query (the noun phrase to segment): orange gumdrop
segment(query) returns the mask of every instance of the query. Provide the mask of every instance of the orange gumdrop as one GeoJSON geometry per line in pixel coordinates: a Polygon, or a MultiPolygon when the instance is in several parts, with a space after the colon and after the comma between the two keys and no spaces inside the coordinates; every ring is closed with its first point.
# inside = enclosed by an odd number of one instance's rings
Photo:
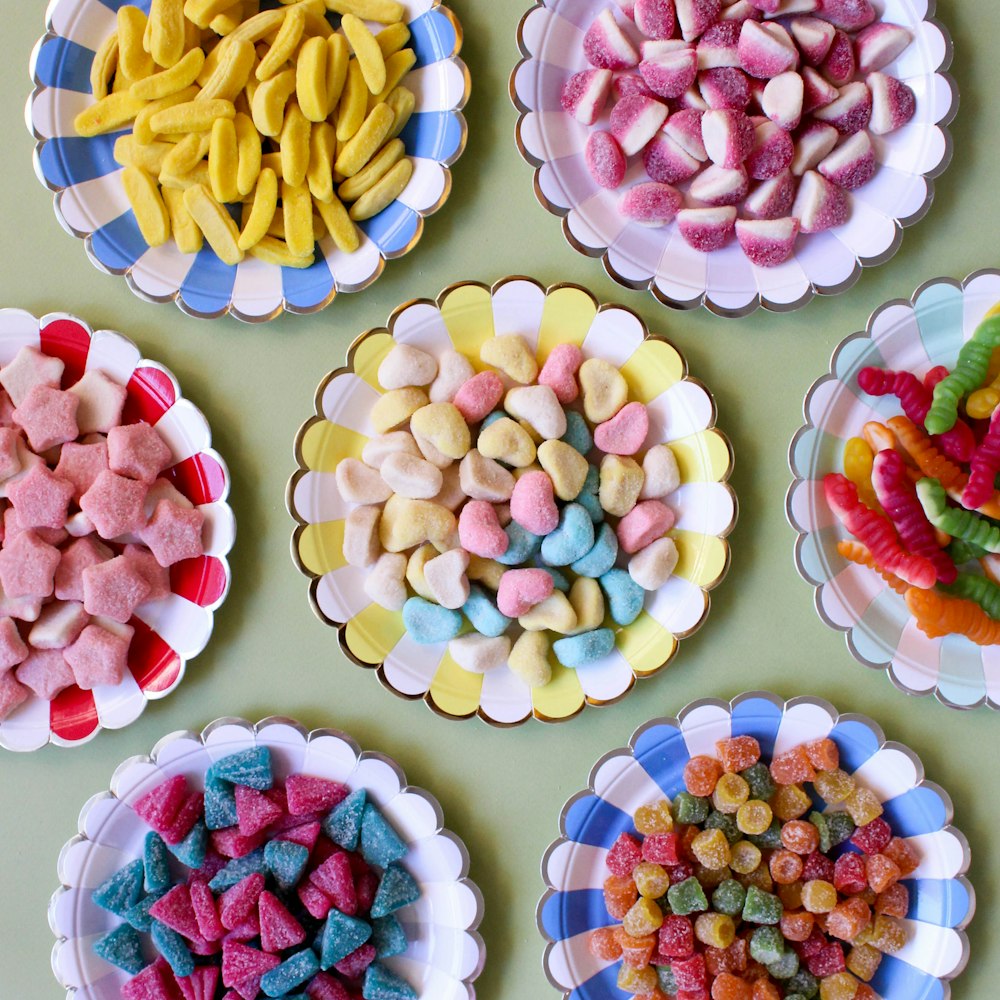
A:
{"type": "Polygon", "coordinates": [[[808,742],[804,746],[810,762],[817,771],[831,771],[839,768],[839,749],[836,743],[831,739],[827,737],[808,742]]]}
{"type": "Polygon", "coordinates": [[[683,778],[686,789],[692,795],[700,797],[710,797],[719,779],[723,772],[722,766],[718,760],[706,755],[699,755],[691,758],[684,767],[683,778]]]}
{"type": "Polygon", "coordinates": [[[594,930],[589,941],[589,951],[597,958],[607,961],[617,961],[621,956],[622,950],[615,927],[604,927],[594,930]]]}
{"type": "Polygon", "coordinates": [[[610,916],[618,920],[622,919],[639,897],[638,890],[632,878],[628,876],[611,875],[605,881],[603,886],[605,906],[610,916]]]}
{"type": "Polygon", "coordinates": [[[752,1000],[753,989],[750,984],[739,977],[728,972],[724,972],[717,976],[712,984],[711,993],[712,1000],[752,1000]]]}

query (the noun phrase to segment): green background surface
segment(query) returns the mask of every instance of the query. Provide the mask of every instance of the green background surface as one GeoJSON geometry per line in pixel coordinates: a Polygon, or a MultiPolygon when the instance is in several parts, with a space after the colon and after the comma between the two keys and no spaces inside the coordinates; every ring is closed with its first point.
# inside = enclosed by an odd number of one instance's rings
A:
{"type": "Polygon", "coordinates": [[[813,592],[792,566],[793,532],[784,519],[788,442],[802,421],[802,399],[841,339],[864,325],[873,308],[939,275],[961,278],[982,267],[1000,266],[997,158],[1000,146],[999,8],[994,0],[941,0],[936,14],[952,33],[961,107],[951,129],[955,153],[926,218],[906,232],[901,249],[888,264],[866,272],[852,290],[785,316],[759,312],[739,321],[668,310],[647,294],[625,290],[564,243],[559,224],[533,198],[531,169],[516,152],[508,76],[518,57],[514,32],[528,0],[455,0],[473,83],[467,152],[455,167],[453,194],[411,255],[390,264],[375,285],[310,317],[286,316],[265,326],[190,319],[172,305],[150,305],[134,297],[122,279],[100,274],[53,217],[51,198],[32,174],[32,141],[23,124],[29,54],[43,28],[44,4],[35,0],[0,0],[0,165],[0,306],[76,313],[95,328],[119,329],[177,374],[185,395],[204,410],[230,469],[238,535],[231,559],[234,582],[209,644],[174,695],[150,705],[137,723],[77,748],[0,756],[0,1000],[44,1000],[62,995],[48,963],[53,940],[45,918],[60,846],[75,833],[80,806],[108,784],[116,765],[174,730],[199,728],[221,715],[290,715],[310,727],[335,726],[401,762],[409,780],[439,797],[449,827],[465,840],[472,858],[471,874],[485,896],[487,963],[476,989],[483,1000],[543,1000],[557,994],[544,978],[534,909],[543,889],[538,867],[566,798],[584,786],[592,764],[650,718],[674,714],[693,699],[765,687],[785,697],[808,694],[829,698],[841,711],[864,711],[923,758],[928,776],[950,792],[957,824],[970,839],[980,912],[970,927],[972,961],[953,989],[957,999],[991,1000],[999,995],[1000,951],[995,944],[993,900],[1000,873],[995,837],[1000,821],[994,766],[1000,721],[988,708],[960,714],[930,699],[909,698],[850,658],[842,635],[824,627],[813,608],[813,592]],[[533,722],[512,730],[495,730],[477,720],[452,722],[384,690],[373,675],[348,662],[308,604],[306,583],[288,556],[292,523],[284,503],[295,432],[312,411],[314,389],[360,332],[383,323],[395,305],[468,278],[490,283],[511,273],[587,285],[601,300],[625,303],[676,344],[718,400],[718,424],[733,441],[740,520],[731,537],[733,562],[701,631],[683,643],[669,671],[639,684],[624,701],[555,726],[533,722]]]}

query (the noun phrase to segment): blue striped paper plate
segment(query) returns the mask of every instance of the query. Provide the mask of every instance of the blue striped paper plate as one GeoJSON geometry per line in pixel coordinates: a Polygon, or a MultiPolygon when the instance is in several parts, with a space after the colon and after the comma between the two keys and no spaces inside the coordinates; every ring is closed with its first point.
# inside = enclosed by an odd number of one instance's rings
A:
{"type": "MultiPolygon", "coordinates": [[[[313,313],[327,306],[339,292],[358,292],[376,281],[387,261],[405,255],[421,237],[425,218],[443,206],[451,191],[450,166],[459,158],[466,144],[467,124],[461,112],[470,94],[470,76],[459,56],[463,31],[453,13],[437,0],[403,0],[417,60],[405,83],[416,95],[416,110],[401,136],[415,167],[412,179],[399,198],[378,215],[361,224],[362,242],[355,254],[344,254],[328,236],[318,243],[315,263],[308,269],[283,268],[249,257],[237,266],[224,265],[207,246],[198,255],[183,255],[170,243],[151,250],[143,240],[123,190],[112,149],[121,132],[89,138],[77,137],[73,125],[75,116],[92,102],[89,74],[96,47],[115,29],[116,13],[123,0],[53,0],[46,15],[46,31],[31,54],[30,71],[34,86],[26,110],[26,122],[35,139],[34,164],[38,179],[53,192],[56,217],[67,232],[82,239],[92,263],[106,273],[123,275],[133,292],[150,302],[174,301],[186,313],[204,319],[229,313],[246,322],[265,322],[284,312],[313,313]]],[[[148,11],[151,0],[134,0],[134,5],[148,11]]],[[[276,6],[275,0],[264,0],[263,7],[276,6]]]]}
{"type": "Polygon", "coordinates": [[[592,930],[615,924],[605,909],[602,891],[607,851],[622,832],[635,833],[631,817],[639,806],[683,791],[683,766],[695,754],[714,754],[715,741],[738,735],[754,735],[767,758],[808,740],[829,736],[840,747],[841,767],[878,796],[896,835],[907,839],[921,860],[918,868],[904,882],[910,894],[906,945],[894,955],[886,955],[870,985],[883,1000],[946,1000],[950,994],[949,981],[963,971],[970,951],[964,930],[975,912],[975,894],[965,875],[971,861],[967,839],[952,826],[952,803],[946,792],[926,780],[919,756],[902,744],[886,741],[880,727],[866,716],[839,713],[827,701],[806,697],[785,701],[770,693],[750,692],[727,702],[707,698],[690,704],[675,718],[654,720],[638,728],[627,745],[602,757],[591,771],[588,788],[571,797],[560,814],[560,838],[547,849],[541,867],[547,889],[537,907],[537,926],[547,942],[543,965],[549,981],[569,1000],[628,1000],[629,995],[616,987],[619,962],[606,962],[591,955],[587,944],[592,930]]]}

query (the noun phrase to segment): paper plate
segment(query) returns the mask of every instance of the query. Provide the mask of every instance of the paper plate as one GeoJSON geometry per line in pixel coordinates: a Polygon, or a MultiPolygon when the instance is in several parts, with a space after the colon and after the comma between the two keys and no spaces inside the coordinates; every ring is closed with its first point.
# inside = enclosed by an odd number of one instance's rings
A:
{"type": "MultiPolygon", "coordinates": [[[[181,254],[171,242],[151,250],[142,238],[120,182],[120,167],[113,158],[114,142],[122,132],[90,138],[78,138],[73,127],[74,116],[92,103],[89,73],[96,47],[114,29],[119,0],[53,0],[46,14],[46,32],[32,52],[30,71],[34,86],[26,111],[27,126],[36,140],[33,166],[40,181],[53,192],[56,217],[67,232],[81,239],[93,264],[105,273],[123,275],[132,291],[149,302],[175,302],[185,313],[204,319],[229,313],[246,322],[265,322],[285,312],[312,313],[327,307],[339,292],[359,292],[380,276],[387,261],[409,253],[421,237],[425,218],[443,206],[451,191],[450,167],[464,151],[468,129],[461,111],[470,96],[470,77],[458,54],[462,44],[462,30],[454,14],[437,0],[405,0],[404,5],[417,60],[405,83],[416,95],[416,110],[401,136],[415,167],[411,181],[396,201],[375,217],[361,224],[362,244],[353,255],[338,251],[329,236],[318,243],[315,264],[307,269],[283,268],[249,257],[235,267],[223,264],[207,246],[195,256],[181,254]]],[[[148,12],[151,0],[135,0],[134,5],[148,12]]]]}
{"type": "Polygon", "coordinates": [[[715,753],[715,741],[738,735],[754,735],[768,757],[808,740],[829,736],[840,747],[841,767],[878,796],[896,835],[907,839],[921,859],[918,869],[904,881],[910,893],[910,910],[904,923],[908,939],[902,951],[884,957],[871,985],[882,1000],[945,1000],[951,994],[948,984],[968,963],[969,945],[964,930],[975,913],[975,894],[965,875],[971,861],[967,839],[951,825],[953,812],[948,793],[926,779],[919,757],[903,744],[886,741],[880,726],[863,715],[839,714],[830,703],[814,698],[796,698],[786,703],[773,694],[752,691],[729,703],[708,698],[691,703],[674,718],[652,720],[636,730],[627,746],[604,755],[591,770],[588,788],[571,797],[560,814],[560,837],[545,852],[541,870],[547,888],[537,908],[537,926],[547,942],[543,966],[551,984],[572,1000],[623,1000],[627,995],[615,986],[619,964],[602,961],[589,954],[588,941],[593,929],[615,924],[605,909],[602,886],[608,874],[604,857],[621,832],[633,832],[632,815],[640,805],[683,791],[683,768],[692,755],[715,753]]]}
{"type": "Polygon", "coordinates": [[[64,845],[58,860],[59,887],[49,903],[49,924],[57,939],[51,958],[56,978],[75,1000],[117,1000],[121,985],[131,977],[93,954],[94,937],[112,930],[120,921],[91,902],[91,891],[127,862],[140,856],[148,827],[130,805],[166,778],[184,774],[192,787],[203,788],[205,773],[212,761],[257,744],[270,747],[274,771],[280,776],[294,771],[341,782],[353,789],[365,788],[410,849],[404,864],[420,885],[421,899],[397,912],[411,942],[405,953],[384,963],[416,989],[421,1000],[475,1000],[474,983],[485,963],[485,945],[476,930],[484,914],[481,891],[468,879],[469,855],[462,841],[444,827],[442,809],[432,794],[408,784],[400,766],[384,754],[361,750],[351,737],[332,729],[307,730],[292,720],[274,717],[254,725],[242,719],[224,718],[211,723],[200,734],[182,731],[165,736],[148,755],[124,760],[112,777],[110,790],[93,796],[80,811],[79,833],[64,845]]]}
{"type": "Polygon", "coordinates": [[[18,309],[1,309],[0,314],[0,366],[9,362],[24,344],[65,361],[64,388],[73,383],[87,370],[97,368],[128,388],[123,420],[144,420],[154,425],[170,448],[173,465],[162,474],[205,514],[204,556],[175,564],[170,570],[171,596],[139,606],[129,624],[136,630],[128,655],[128,672],[121,684],[84,691],[73,684],[50,702],[32,696],[0,723],[0,748],[31,751],[50,743],[72,747],[93,738],[101,728],[121,729],[139,717],[148,701],[169,695],[183,679],[187,662],[203,650],[212,632],[214,613],[228,594],[231,575],[227,557],[235,539],[235,522],[228,501],[230,474],[222,457],[211,447],[211,431],[203,413],[183,397],[174,375],[159,363],[142,358],[137,346],[119,333],[105,330],[93,332],[79,319],[64,313],[50,313],[40,320],[18,309]]]}
{"type": "Polygon", "coordinates": [[[578,714],[587,705],[605,705],[625,696],[637,680],[662,670],[677,652],[678,640],[699,629],[709,610],[709,591],[721,581],[730,565],[727,537],[736,520],[736,500],[727,482],[734,461],[728,439],[715,428],[715,400],[700,382],[689,377],[685,360],[669,342],[651,335],[639,317],[621,306],[602,305],[583,287],[563,284],[546,289],[531,279],[509,276],[492,287],[467,282],[447,288],[436,301],[417,300],[398,307],[385,327],[368,331],[351,346],[346,367],[330,373],[316,392],[316,414],[301,429],[295,443],[299,470],[289,483],[288,506],[298,524],[291,547],[298,568],[311,579],[309,594],[317,616],[337,629],[342,650],[358,665],[375,668],[382,684],[403,697],[423,700],[438,713],[453,719],[478,715],[494,725],[515,725],[532,717],[557,722],[578,714]],[[676,572],[660,590],[647,598],[645,611],[618,635],[617,647],[608,657],[576,672],[555,664],[549,685],[532,690],[505,665],[482,676],[465,671],[448,655],[446,644],[421,646],[406,636],[401,617],[370,602],[362,587],[366,571],[346,565],[342,553],[343,520],[349,508],[340,500],[333,472],[343,457],[359,455],[372,429],[368,414],[379,393],[377,367],[396,339],[436,354],[454,345],[478,368],[480,347],[488,337],[513,332],[522,335],[543,359],[557,342],[578,343],[585,355],[601,357],[618,366],[629,383],[630,397],[650,406],[650,442],[670,442],[679,460],[683,486],[667,500],[679,516],[672,534],[681,556],[676,572]]]}
{"type": "MultiPolygon", "coordinates": [[[[761,306],[778,312],[803,307],[816,293],[833,294],[851,287],[864,267],[884,263],[898,250],[903,229],[925,215],[933,196],[932,179],[942,173],[951,159],[951,139],[945,127],[958,109],[958,92],[954,81],[944,73],[951,61],[952,45],[946,30],[933,19],[934,0],[885,0],[879,6],[884,20],[906,26],[916,36],[912,45],[884,71],[905,81],[916,94],[916,115],[906,126],[887,136],[871,136],[880,167],[874,179],[850,195],[853,208],[849,222],[828,232],[799,237],[796,255],[780,266],[765,269],[750,263],[734,240],[721,250],[706,255],[691,248],[680,235],[676,223],[653,229],[625,221],[616,208],[620,192],[598,188],[586,167],[583,152],[590,129],[561,111],[560,95],[567,77],[589,66],[582,49],[583,33],[607,4],[606,0],[543,0],[527,12],[518,29],[518,44],[524,58],[511,76],[510,93],[519,113],[516,142],[522,155],[535,169],[534,190],[543,207],[561,218],[564,237],[576,251],[601,259],[608,274],[625,287],[648,290],[665,305],[687,309],[702,305],[718,315],[742,316],[761,306]]],[[[626,175],[625,186],[646,177],[640,161],[626,175]]],[[[618,20],[633,34],[637,30],[621,16],[618,20]]]]}
{"type": "Polygon", "coordinates": [[[799,574],[816,588],[816,607],[824,623],[845,633],[849,652],[865,666],[886,671],[895,686],[912,695],[934,694],[939,701],[953,708],[1000,707],[1000,646],[977,646],[961,635],[930,639],[918,629],[902,597],[889,589],[873,571],[845,560],[837,551],[837,541],[850,536],[829,509],[823,494],[822,479],[827,472],[843,471],[843,445],[870,420],[882,420],[903,411],[894,396],[872,398],[857,387],[857,372],[869,365],[912,371],[920,375],[937,364],[953,367],[962,344],[969,339],[987,311],[1000,300],[1000,271],[979,271],[961,283],[941,278],[921,286],[910,300],[889,301],[874,312],[864,332],[855,333],[840,344],[833,354],[830,370],[811,387],[803,404],[806,424],[795,433],[788,454],[794,479],[785,501],[788,520],[798,533],[794,557],[799,574]]]}

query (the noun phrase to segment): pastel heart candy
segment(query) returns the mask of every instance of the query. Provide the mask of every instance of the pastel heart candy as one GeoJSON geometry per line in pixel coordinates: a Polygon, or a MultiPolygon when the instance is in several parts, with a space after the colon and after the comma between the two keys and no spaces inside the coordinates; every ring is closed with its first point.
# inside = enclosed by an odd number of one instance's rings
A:
{"type": "Polygon", "coordinates": [[[627,404],[612,418],[595,427],[594,438],[596,446],[606,453],[618,455],[633,455],[641,449],[647,436],[649,428],[648,412],[644,404],[634,401],[627,404]]]}
{"type": "Polygon", "coordinates": [[[542,548],[542,557],[546,563],[556,566],[568,565],[587,553],[594,543],[594,529],[592,520],[584,507],[577,503],[569,503],[562,510],[558,527],[543,539],[542,548]]]}

